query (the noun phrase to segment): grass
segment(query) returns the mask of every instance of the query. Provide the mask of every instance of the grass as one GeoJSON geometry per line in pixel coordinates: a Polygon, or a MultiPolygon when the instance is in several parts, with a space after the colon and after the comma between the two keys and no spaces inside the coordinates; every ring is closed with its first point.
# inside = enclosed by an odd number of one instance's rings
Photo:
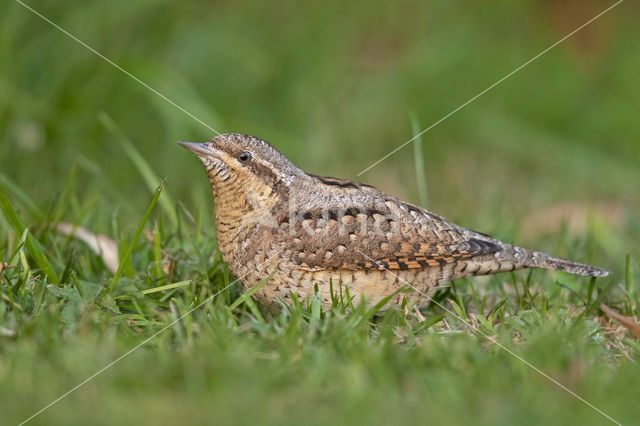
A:
{"type": "MultiPolygon", "coordinates": [[[[639,318],[640,198],[637,189],[640,127],[637,122],[639,52],[634,46],[638,6],[626,3],[423,136],[421,144],[399,152],[360,178],[402,198],[421,203],[463,225],[527,246],[611,269],[612,276],[597,280],[538,270],[458,281],[434,294],[435,303],[418,313],[351,306],[337,282],[333,308],[322,311],[317,297],[271,312],[258,304],[233,279],[217,250],[209,190],[200,164],[172,141],[209,139],[208,130],[93,56],[12,2],[0,19],[0,165],[0,424],[17,424],[135,347],[150,340],[27,424],[249,424],[475,423],[480,424],[606,424],[608,420],[495,344],[494,339],[623,424],[638,423],[638,341],[629,328],[604,314],[602,303],[624,317],[639,318]],[[110,237],[118,248],[121,262],[116,274],[90,246],[56,230],[61,221],[110,237]]],[[[349,178],[606,7],[597,2],[567,2],[563,9],[546,2],[494,2],[476,6],[454,2],[374,3],[366,9],[331,1],[305,7],[294,4],[209,5],[145,0],[137,2],[38,4],[34,7],[215,128],[256,134],[272,142],[306,171],[349,178]]]]}
{"type": "MultiPolygon", "coordinates": [[[[124,251],[121,275],[108,272],[99,254],[71,238],[56,234],[52,226],[35,226],[36,233],[9,233],[3,257],[14,268],[1,271],[0,321],[2,333],[0,400],[15,402],[3,406],[4,422],[17,423],[149,337],[150,341],[33,420],[33,424],[82,423],[91,418],[100,423],[206,422],[212,418],[222,423],[326,423],[410,422],[428,418],[437,422],[524,423],[602,423],[606,419],[493,343],[494,339],[619,421],[630,424],[638,414],[633,379],[638,372],[635,358],[640,345],[625,329],[605,317],[598,307],[603,302],[627,316],[638,316],[639,301],[631,257],[626,257],[624,276],[614,280],[596,280],[536,271],[458,282],[436,294],[434,303],[418,317],[413,312],[387,311],[349,305],[349,297],[336,297],[333,308],[322,312],[318,297],[283,307],[282,313],[260,308],[239,286],[234,284],[216,250],[212,228],[199,229],[193,214],[180,213],[175,228],[168,216],[156,215],[153,223],[146,222],[161,193],[161,184],[133,234],[118,231],[124,251]],[[58,284],[48,278],[43,261],[62,276],[58,284]],[[31,234],[33,251],[25,244],[31,234]]],[[[61,215],[82,222],[82,212],[92,209],[68,187],[61,190],[70,194],[61,215]]],[[[3,189],[0,193],[4,215],[13,222],[28,223],[35,218],[19,218],[3,189]]],[[[577,243],[565,235],[560,245],[569,248],[577,243]]],[[[21,195],[24,205],[31,205],[25,193],[21,195]]]]}

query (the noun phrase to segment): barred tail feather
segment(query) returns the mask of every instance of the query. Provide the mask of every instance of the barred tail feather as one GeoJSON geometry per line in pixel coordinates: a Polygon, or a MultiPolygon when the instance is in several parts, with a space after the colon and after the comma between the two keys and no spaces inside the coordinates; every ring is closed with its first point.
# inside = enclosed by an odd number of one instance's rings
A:
{"type": "Polygon", "coordinates": [[[597,277],[606,277],[610,272],[604,269],[581,263],[555,257],[544,253],[502,243],[496,240],[493,240],[497,243],[501,244],[501,250],[495,253],[495,257],[501,264],[500,271],[508,270],[510,266],[512,271],[513,269],[532,268],[542,268],[554,270],[559,270],[578,275],[597,277]]]}
{"type": "Polygon", "coordinates": [[[471,258],[466,261],[459,262],[459,266],[454,270],[453,278],[480,275],[485,275],[516,270],[526,268],[543,268],[553,270],[558,270],[573,274],[594,277],[604,277],[609,275],[609,271],[601,268],[552,256],[545,253],[534,251],[502,242],[481,234],[475,233],[472,239],[475,243],[482,242],[493,246],[493,252],[487,250],[488,254],[471,258]]]}
{"type": "Polygon", "coordinates": [[[610,272],[604,269],[572,261],[551,256],[547,254],[539,252],[531,252],[530,263],[526,266],[531,267],[536,267],[562,271],[579,275],[597,277],[606,277],[610,272]]]}

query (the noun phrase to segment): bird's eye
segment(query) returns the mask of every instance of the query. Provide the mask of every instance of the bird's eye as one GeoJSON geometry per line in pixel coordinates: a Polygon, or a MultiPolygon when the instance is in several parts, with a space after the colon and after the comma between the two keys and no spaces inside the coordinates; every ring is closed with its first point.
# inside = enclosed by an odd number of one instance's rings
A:
{"type": "Polygon", "coordinates": [[[252,156],[250,152],[246,151],[242,152],[237,156],[238,161],[242,164],[245,164],[249,162],[252,158],[252,156]]]}

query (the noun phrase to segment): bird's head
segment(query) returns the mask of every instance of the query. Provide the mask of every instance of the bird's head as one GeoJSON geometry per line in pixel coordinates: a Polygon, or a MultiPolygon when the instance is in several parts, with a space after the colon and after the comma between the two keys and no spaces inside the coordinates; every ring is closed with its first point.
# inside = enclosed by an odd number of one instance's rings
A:
{"type": "Polygon", "coordinates": [[[294,179],[303,172],[291,162],[282,154],[267,142],[252,136],[230,133],[217,136],[205,143],[179,142],[179,144],[195,153],[206,169],[216,199],[216,204],[225,200],[252,204],[263,202],[265,197],[272,198],[275,189],[289,186],[294,179]]]}

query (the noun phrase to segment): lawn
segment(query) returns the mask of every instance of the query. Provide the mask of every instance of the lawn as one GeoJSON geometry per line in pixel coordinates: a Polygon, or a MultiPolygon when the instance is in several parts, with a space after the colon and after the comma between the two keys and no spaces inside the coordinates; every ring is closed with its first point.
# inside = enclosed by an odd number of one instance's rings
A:
{"type": "Polygon", "coordinates": [[[369,171],[360,172],[613,4],[598,0],[506,2],[418,1],[351,3],[335,2],[174,2],[154,0],[87,2],[29,1],[29,5],[149,86],[141,85],[15,1],[4,0],[0,22],[0,424],[19,424],[64,395],[26,424],[488,424],[636,424],[640,422],[639,354],[640,164],[640,51],[637,46],[640,5],[625,1],[496,86],[369,171]],[[356,179],[497,238],[612,270],[610,277],[594,279],[538,270],[456,281],[436,293],[433,302],[419,313],[354,306],[343,296],[328,310],[321,310],[316,297],[273,311],[257,304],[228,271],[217,250],[211,193],[201,164],[175,141],[204,141],[215,135],[212,130],[253,134],[267,140],[309,173],[356,179]],[[100,234],[102,252],[86,242],[100,234]]]}

